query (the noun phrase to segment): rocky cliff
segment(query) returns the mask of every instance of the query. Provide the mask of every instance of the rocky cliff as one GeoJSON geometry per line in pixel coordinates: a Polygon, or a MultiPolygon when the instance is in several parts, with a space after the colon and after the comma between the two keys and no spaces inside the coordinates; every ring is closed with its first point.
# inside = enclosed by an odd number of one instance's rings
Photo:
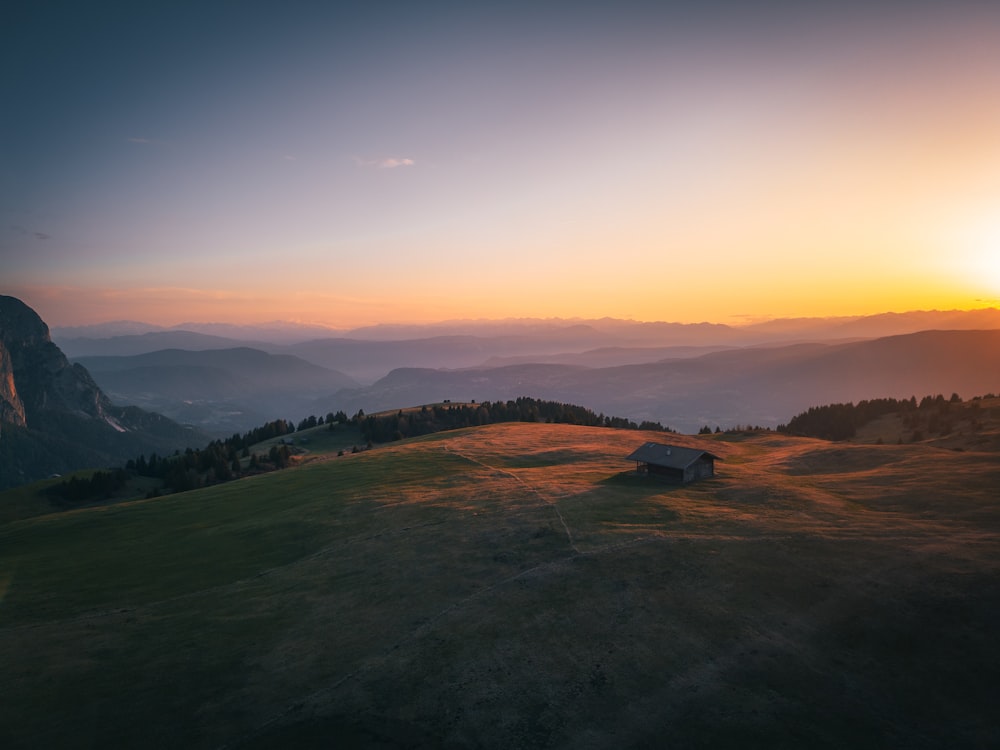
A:
{"type": "Polygon", "coordinates": [[[38,427],[46,411],[59,411],[99,420],[107,420],[112,405],[83,367],[72,365],[50,338],[48,327],[32,309],[14,297],[0,296],[0,396],[3,400],[0,410],[0,420],[23,426],[38,427]]]}
{"type": "Polygon", "coordinates": [[[0,489],[44,477],[52,473],[121,463],[142,453],[158,452],[163,453],[205,443],[204,436],[160,416],[131,407],[113,405],[83,366],[71,364],[50,336],[48,327],[36,312],[17,298],[0,295],[0,489]]]}
{"type": "Polygon", "coordinates": [[[13,360],[0,337],[0,425],[7,423],[25,427],[26,421],[23,404],[18,394],[15,382],[13,360]]]}

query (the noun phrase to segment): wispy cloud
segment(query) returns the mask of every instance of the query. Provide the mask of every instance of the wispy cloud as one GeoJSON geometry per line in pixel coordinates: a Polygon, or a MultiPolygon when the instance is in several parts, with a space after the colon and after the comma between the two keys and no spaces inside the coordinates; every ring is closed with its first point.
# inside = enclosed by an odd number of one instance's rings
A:
{"type": "Polygon", "coordinates": [[[378,168],[393,168],[405,166],[413,166],[416,162],[410,158],[391,158],[385,158],[379,161],[378,168]]]}
{"type": "Polygon", "coordinates": [[[128,142],[136,144],[145,145],[163,146],[168,145],[166,141],[155,139],[139,137],[128,137],[128,142]]]}
{"type": "Polygon", "coordinates": [[[51,235],[41,231],[30,230],[20,225],[9,225],[8,230],[17,235],[24,236],[30,235],[39,240],[47,240],[51,238],[51,235]]]}
{"type": "Polygon", "coordinates": [[[414,166],[416,163],[414,159],[406,157],[385,157],[374,159],[363,159],[357,156],[355,160],[359,166],[371,167],[381,169],[393,169],[393,168],[414,166]]]}

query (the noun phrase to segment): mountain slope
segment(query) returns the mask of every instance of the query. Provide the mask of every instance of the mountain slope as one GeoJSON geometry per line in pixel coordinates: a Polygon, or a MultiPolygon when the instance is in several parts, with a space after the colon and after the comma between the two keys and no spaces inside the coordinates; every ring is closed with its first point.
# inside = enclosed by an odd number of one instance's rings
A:
{"type": "Polygon", "coordinates": [[[172,349],[125,357],[84,357],[76,361],[86,366],[104,390],[118,402],[135,404],[157,411],[177,420],[192,423],[218,438],[242,432],[274,419],[297,419],[308,415],[316,400],[343,388],[357,387],[357,382],[340,372],[319,366],[289,354],[271,354],[252,348],[191,351],[172,349]]]}
{"type": "Polygon", "coordinates": [[[338,394],[338,409],[383,409],[446,398],[491,400],[523,395],[582,404],[596,411],[661,422],[683,432],[693,432],[703,425],[755,424],[774,427],[812,405],[881,397],[904,397],[957,392],[969,396],[1000,390],[1000,330],[982,331],[932,331],[843,344],[797,344],[788,346],[733,349],[691,358],[605,368],[589,368],[560,365],[527,365],[459,370],[406,369],[395,372],[367,388],[338,394]]]}
{"type": "Polygon", "coordinates": [[[430,436],[342,458],[327,456],[288,470],[182,495],[0,525],[0,656],[10,685],[0,709],[7,747],[472,747],[489,748],[752,747],[993,747],[1000,739],[993,712],[1000,695],[1000,651],[994,628],[1000,612],[1000,512],[994,495],[1000,476],[996,453],[956,452],[921,446],[851,446],[773,435],[705,439],[671,436],[671,441],[718,454],[717,478],[681,488],[637,479],[625,457],[653,434],[544,424],[506,424],[430,436]]]}
{"type": "Polygon", "coordinates": [[[48,475],[124,461],[143,452],[169,452],[206,439],[204,435],[183,427],[160,415],[147,413],[135,408],[114,405],[100,389],[83,366],[71,364],[49,337],[48,328],[33,310],[16,298],[0,295],[0,471],[0,487],[8,487],[48,475]]]}
{"type": "MultiPolygon", "coordinates": [[[[72,337],[62,337],[58,339],[59,346],[69,358],[78,359],[84,357],[116,357],[131,356],[169,349],[180,349],[194,351],[217,349],[226,349],[244,346],[253,346],[254,342],[183,330],[145,332],[141,334],[124,334],[102,338],[72,337]]],[[[270,352],[270,345],[262,343],[257,348],[270,352]]]]}

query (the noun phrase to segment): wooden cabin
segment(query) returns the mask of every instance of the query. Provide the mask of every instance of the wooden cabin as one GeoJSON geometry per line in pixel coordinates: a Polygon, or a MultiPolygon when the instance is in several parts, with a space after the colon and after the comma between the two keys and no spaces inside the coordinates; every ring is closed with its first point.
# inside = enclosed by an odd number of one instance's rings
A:
{"type": "Polygon", "coordinates": [[[713,454],[703,450],[669,445],[652,442],[647,442],[628,456],[628,460],[635,460],[637,473],[653,476],[680,483],[686,483],[701,479],[714,477],[714,462],[719,459],[713,454]]]}

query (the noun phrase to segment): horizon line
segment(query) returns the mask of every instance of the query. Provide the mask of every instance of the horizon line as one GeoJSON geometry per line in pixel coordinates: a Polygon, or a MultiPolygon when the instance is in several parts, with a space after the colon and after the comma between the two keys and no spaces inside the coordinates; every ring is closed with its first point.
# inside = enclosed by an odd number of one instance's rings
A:
{"type": "Polygon", "coordinates": [[[274,319],[264,321],[232,322],[213,320],[187,320],[172,324],[161,324],[126,318],[101,320],[97,322],[68,325],[56,323],[48,324],[50,329],[74,330],[113,325],[136,325],[164,331],[183,331],[188,326],[246,328],[298,328],[302,329],[313,328],[339,332],[349,332],[376,329],[401,329],[430,328],[461,325],[534,324],[542,323],[555,324],[615,323],[639,325],[700,326],[723,326],[733,328],[746,328],[780,322],[833,321],[849,322],[879,317],[930,314],[998,312],[1000,308],[992,303],[981,307],[934,309],[887,310],[875,313],[840,315],[731,315],[727,317],[744,319],[744,322],[726,322],[705,320],[686,322],[661,319],[651,320],[606,315],[598,317],[527,316],[450,318],[421,322],[386,321],[341,327],[313,321],[274,319]]]}

